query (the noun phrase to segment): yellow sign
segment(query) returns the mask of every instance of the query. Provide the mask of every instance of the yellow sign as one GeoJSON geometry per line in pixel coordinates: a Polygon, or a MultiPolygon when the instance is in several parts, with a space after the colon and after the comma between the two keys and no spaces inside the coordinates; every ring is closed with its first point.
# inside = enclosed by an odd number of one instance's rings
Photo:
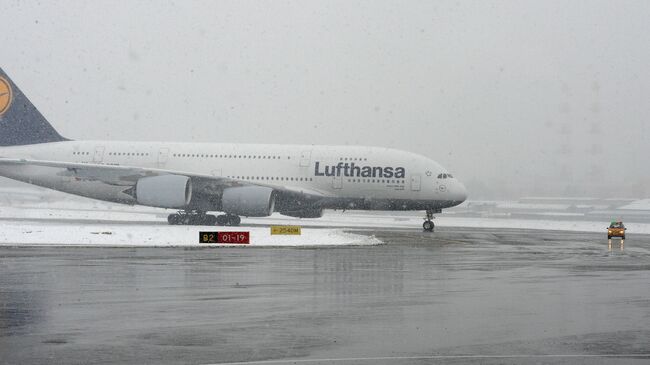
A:
{"type": "Polygon", "coordinates": [[[271,235],[301,235],[301,227],[299,226],[271,226],[271,235]]]}
{"type": "Polygon", "coordinates": [[[2,116],[9,108],[11,104],[12,98],[12,90],[8,81],[1,77],[0,78],[0,116],[2,116]]]}

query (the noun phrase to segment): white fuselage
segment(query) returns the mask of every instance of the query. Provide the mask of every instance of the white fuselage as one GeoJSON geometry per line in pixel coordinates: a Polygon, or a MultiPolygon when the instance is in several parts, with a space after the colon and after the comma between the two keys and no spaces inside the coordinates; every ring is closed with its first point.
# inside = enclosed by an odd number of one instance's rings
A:
{"type": "MultiPolygon", "coordinates": [[[[440,209],[459,204],[466,199],[466,189],[439,164],[432,160],[417,154],[393,149],[373,147],[251,144],[136,142],[93,141],[67,141],[0,148],[0,157],[160,169],[180,174],[191,173],[224,178],[281,189],[314,191],[326,196],[330,203],[324,204],[325,208],[343,208],[354,209],[358,201],[397,202],[389,206],[383,204],[369,204],[359,209],[395,209],[402,210],[431,208],[440,209]]],[[[74,179],[49,176],[47,170],[20,169],[10,166],[0,167],[0,175],[54,189],[98,199],[115,201],[107,191],[81,183],[76,184],[74,179]]]]}

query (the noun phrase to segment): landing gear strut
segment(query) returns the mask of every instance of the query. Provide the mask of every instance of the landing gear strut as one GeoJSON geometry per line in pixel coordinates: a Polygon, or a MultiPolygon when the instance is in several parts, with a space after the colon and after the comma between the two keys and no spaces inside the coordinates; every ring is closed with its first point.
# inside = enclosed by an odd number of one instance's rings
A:
{"type": "Polygon", "coordinates": [[[230,226],[238,226],[241,221],[240,216],[229,214],[220,215],[216,216],[199,211],[178,211],[180,212],[168,215],[168,223],[171,225],[204,225],[211,226],[215,225],[230,226]]]}
{"type": "Polygon", "coordinates": [[[433,215],[434,211],[430,209],[426,209],[426,217],[423,226],[424,231],[431,232],[435,231],[434,230],[435,226],[432,220],[434,218],[433,215]]]}

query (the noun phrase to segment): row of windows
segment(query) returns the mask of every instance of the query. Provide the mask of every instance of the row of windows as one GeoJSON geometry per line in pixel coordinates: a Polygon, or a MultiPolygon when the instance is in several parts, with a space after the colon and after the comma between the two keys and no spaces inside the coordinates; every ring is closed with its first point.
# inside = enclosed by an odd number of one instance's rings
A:
{"type": "MultiPolygon", "coordinates": [[[[173,154],[173,157],[177,157],[200,158],[228,158],[251,159],[281,159],[281,156],[277,156],[255,155],[232,155],[218,154],[220,155],[214,154],[173,154]]],[[[288,156],[285,158],[290,159],[290,157],[288,156]]]]}
{"type": "Polygon", "coordinates": [[[115,156],[149,156],[149,153],[142,153],[132,152],[128,153],[118,152],[109,152],[108,155],[115,156]]]}
{"type": "MultiPolygon", "coordinates": [[[[149,153],[140,153],[134,152],[130,153],[116,152],[109,152],[108,155],[113,156],[149,156],[149,153]]],[[[72,152],[73,155],[88,155],[91,153],[87,152],[72,152]]]]}
{"type": "Polygon", "coordinates": [[[359,158],[345,157],[340,157],[339,160],[342,161],[367,161],[367,158],[359,158]]]}
{"type": "Polygon", "coordinates": [[[347,179],[347,182],[356,183],[381,183],[404,184],[405,182],[404,180],[400,180],[380,179],[347,179]]]}
{"type": "Polygon", "coordinates": [[[313,178],[293,177],[285,177],[253,176],[226,176],[229,178],[245,180],[260,180],[283,181],[313,181],[313,178]]]}
{"type": "Polygon", "coordinates": [[[436,177],[439,179],[453,178],[454,177],[450,174],[440,174],[436,177]]]}

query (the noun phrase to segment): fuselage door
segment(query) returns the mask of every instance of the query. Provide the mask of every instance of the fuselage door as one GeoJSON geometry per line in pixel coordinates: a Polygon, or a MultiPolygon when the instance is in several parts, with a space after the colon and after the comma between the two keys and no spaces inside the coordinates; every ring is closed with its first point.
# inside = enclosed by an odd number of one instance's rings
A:
{"type": "Polygon", "coordinates": [[[308,150],[306,151],[302,151],[301,154],[300,163],[300,167],[307,167],[310,165],[311,155],[312,150],[308,150]]]}
{"type": "Polygon", "coordinates": [[[334,190],[335,189],[341,189],[342,187],[342,177],[340,176],[334,176],[332,182],[334,190]]]}
{"type": "Polygon", "coordinates": [[[164,166],[168,160],[169,150],[169,148],[161,148],[159,149],[158,158],[158,166],[160,167],[164,167],[164,166]]]}
{"type": "Polygon", "coordinates": [[[105,148],[104,146],[96,146],[95,151],[93,157],[93,162],[96,163],[100,163],[104,160],[103,159],[105,148]]]}
{"type": "Polygon", "coordinates": [[[411,190],[414,191],[420,191],[421,187],[421,176],[418,174],[415,174],[411,175],[411,190]]]}

